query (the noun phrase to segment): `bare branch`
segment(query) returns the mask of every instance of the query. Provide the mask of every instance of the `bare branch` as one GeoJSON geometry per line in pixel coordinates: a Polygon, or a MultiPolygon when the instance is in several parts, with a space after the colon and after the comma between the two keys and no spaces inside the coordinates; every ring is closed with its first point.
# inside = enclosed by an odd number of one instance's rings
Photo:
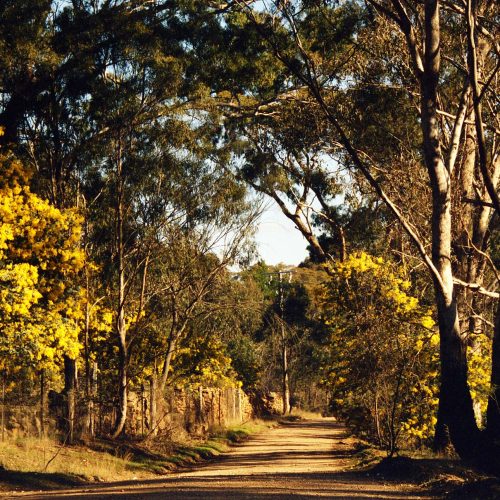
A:
{"type": "Polygon", "coordinates": [[[486,188],[494,206],[497,214],[500,215],[500,199],[490,175],[488,167],[486,144],[482,114],[482,108],[480,98],[482,93],[479,87],[478,76],[477,48],[475,39],[476,35],[476,13],[472,5],[472,0],[467,0],[467,15],[466,15],[468,30],[467,36],[468,46],[468,58],[469,74],[472,88],[476,130],[479,154],[479,163],[480,169],[486,188]]]}
{"type": "Polygon", "coordinates": [[[477,206],[487,207],[494,208],[494,207],[493,203],[478,199],[474,199],[465,197],[461,199],[466,203],[469,203],[474,205],[477,206]]]}
{"type": "Polygon", "coordinates": [[[472,314],[470,317],[470,318],[477,319],[492,328],[494,328],[494,323],[486,319],[482,316],[477,314],[472,314]]]}
{"type": "Polygon", "coordinates": [[[453,279],[453,284],[464,287],[483,295],[493,298],[498,299],[500,298],[500,293],[492,291],[486,289],[481,285],[477,283],[468,283],[461,280],[455,277],[453,279]]]}

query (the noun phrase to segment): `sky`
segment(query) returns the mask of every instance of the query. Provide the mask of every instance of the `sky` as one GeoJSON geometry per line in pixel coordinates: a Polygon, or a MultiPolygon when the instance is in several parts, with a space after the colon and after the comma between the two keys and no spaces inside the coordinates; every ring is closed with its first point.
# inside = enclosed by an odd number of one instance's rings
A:
{"type": "Polygon", "coordinates": [[[304,260],[308,254],[306,250],[307,244],[305,239],[290,220],[284,215],[276,204],[269,204],[260,219],[258,229],[256,235],[256,242],[260,258],[268,264],[273,265],[280,263],[291,265],[297,265],[304,260]]]}

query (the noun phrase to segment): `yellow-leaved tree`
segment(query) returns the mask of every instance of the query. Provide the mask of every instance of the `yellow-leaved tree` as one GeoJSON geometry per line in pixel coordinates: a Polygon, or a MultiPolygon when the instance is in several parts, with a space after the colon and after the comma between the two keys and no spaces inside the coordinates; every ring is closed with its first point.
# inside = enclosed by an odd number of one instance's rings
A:
{"type": "Polygon", "coordinates": [[[436,420],[438,384],[438,336],[429,308],[422,305],[418,299],[410,294],[411,284],[404,275],[404,270],[385,260],[361,252],[350,255],[345,261],[331,264],[330,277],[324,286],[322,302],[323,317],[329,329],[329,340],[323,352],[323,382],[332,392],[334,410],[359,434],[376,442],[391,454],[397,450],[399,442],[403,439],[406,445],[419,445],[431,441],[436,420]]]}
{"type": "Polygon", "coordinates": [[[75,210],[59,210],[32,192],[28,186],[29,176],[22,164],[9,154],[1,154],[0,159],[1,172],[0,177],[0,364],[5,371],[21,366],[30,369],[56,372],[64,355],[75,359],[80,349],[78,337],[83,308],[83,295],[79,289],[77,276],[83,265],[83,254],[79,247],[81,232],[81,220],[75,210]]]}

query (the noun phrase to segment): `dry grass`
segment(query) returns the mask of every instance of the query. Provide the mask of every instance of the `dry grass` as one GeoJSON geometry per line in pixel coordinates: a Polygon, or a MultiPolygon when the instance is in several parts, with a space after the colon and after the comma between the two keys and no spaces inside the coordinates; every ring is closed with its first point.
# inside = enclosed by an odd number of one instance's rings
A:
{"type": "Polygon", "coordinates": [[[9,471],[41,473],[54,473],[79,477],[85,480],[96,481],[108,481],[124,479],[134,477],[151,477],[152,472],[145,469],[144,464],[136,463],[126,456],[120,457],[97,451],[81,446],[64,446],[57,442],[48,438],[17,438],[0,442],[0,466],[9,471]]]}
{"type": "Polygon", "coordinates": [[[188,466],[198,462],[212,458],[228,451],[231,443],[239,442],[273,425],[258,420],[226,428],[214,429],[209,438],[204,440],[186,439],[181,442],[158,443],[158,448],[153,441],[140,445],[124,442],[98,441],[88,446],[65,446],[49,438],[19,438],[0,441],[0,491],[19,489],[51,489],[89,482],[103,481],[107,482],[150,478],[167,472],[178,467],[188,466]]]}
{"type": "MultiPolygon", "coordinates": [[[[222,427],[216,426],[211,428],[209,434],[208,438],[185,438],[174,443],[170,443],[170,447],[171,451],[165,461],[171,464],[179,466],[188,465],[212,458],[230,450],[230,444],[242,442],[250,437],[276,425],[276,422],[266,422],[256,419],[240,424],[227,427],[222,427]]],[[[149,450],[156,453],[160,452],[163,447],[164,443],[151,441],[149,444],[149,450]]]]}
{"type": "Polygon", "coordinates": [[[245,422],[241,424],[230,426],[226,428],[222,428],[216,427],[212,428],[210,433],[212,437],[230,443],[236,443],[244,440],[251,436],[273,427],[278,424],[274,421],[265,421],[258,419],[253,419],[253,420],[245,422]]]}
{"type": "Polygon", "coordinates": [[[290,415],[298,417],[302,419],[312,419],[314,420],[322,418],[322,416],[320,413],[314,412],[309,411],[298,408],[293,408],[290,414],[290,415]]]}

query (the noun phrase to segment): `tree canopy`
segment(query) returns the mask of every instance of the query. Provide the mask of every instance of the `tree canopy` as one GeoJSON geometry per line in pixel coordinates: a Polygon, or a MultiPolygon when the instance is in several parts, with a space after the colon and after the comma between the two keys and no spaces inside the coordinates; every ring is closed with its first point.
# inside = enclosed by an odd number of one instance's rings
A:
{"type": "Polygon", "coordinates": [[[129,392],[149,382],[154,399],[161,400],[168,385],[231,384],[253,392],[282,391],[285,410],[315,389],[329,393],[333,408],[359,430],[394,453],[399,436],[412,436],[415,447],[423,443],[445,450],[450,440],[460,457],[489,465],[500,440],[500,324],[498,281],[499,202],[498,19],[494,1],[379,0],[332,2],[311,0],[204,2],[195,0],[0,1],[0,193],[1,366],[10,371],[21,362],[33,373],[50,372],[67,405],[65,418],[72,436],[75,406],[96,397],[91,371],[105,375],[102,391],[115,409],[114,438],[127,432],[129,392]],[[265,197],[275,203],[308,241],[311,256],[296,270],[256,263],[252,235],[265,197]],[[83,395],[77,379],[80,367],[85,379],[83,395]]]}

